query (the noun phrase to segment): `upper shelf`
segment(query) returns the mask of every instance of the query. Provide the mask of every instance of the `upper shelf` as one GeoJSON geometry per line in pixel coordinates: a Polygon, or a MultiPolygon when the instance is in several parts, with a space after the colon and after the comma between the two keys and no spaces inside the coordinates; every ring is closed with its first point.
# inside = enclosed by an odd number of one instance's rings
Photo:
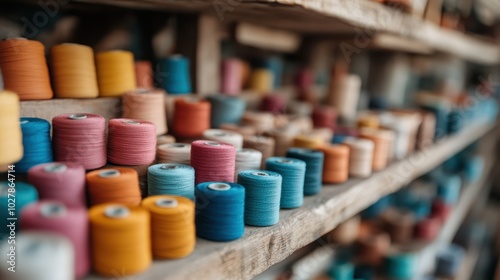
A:
{"type": "MultiPolygon", "coordinates": [[[[247,21],[271,27],[295,31],[303,33],[327,34],[338,33],[363,33],[360,35],[373,35],[371,31],[396,35],[402,37],[402,40],[415,41],[439,52],[449,53],[470,61],[485,64],[495,64],[500,62],[500,49],[496,44],[461,33],[457,31],[444,29],[411,15],[403,13],[368,0],[239,0],[235,1],[191,0],[187,1],[167,0],[75,0],[75,2],[102,4],[132,8],[163,10],[185,12],[200,12],[213,14],[223,21],[247,21]]],[[[370,46],[350,38],[346,43],[360,49],[370,46]]]]}
{"type": "MultiPolygon", "coordinates": [[[[492,124],[479,123],[467,127],[461,133],[445,139],[426,149],[415,153],[408,158],[395,163],[383,171],[375,173],[371,177],[364,179],[352,179],[343,184],[331,186],[324,186],[320,194],[315,196],[305,197],[304,204],[301,208],[280,211],[280,222],[274,226],[261,228],[255,227],[246,227],[245,235],[241,239],[231,242],[223,243],[197,239],[196,249],[193,254],[183,259],[160,261],[156,261],[148,271],[129,279],[163,279],[248,279],[284,259],[298,249],[312,242],[334,228],[340,223],[358,213],[382,197],[404,186],[411,181],[429,171],[471,143],[483,136],[493,128],[492,124]]],[[[86,280],[105,279],[93,275],[86,278],[86,280]]]]}

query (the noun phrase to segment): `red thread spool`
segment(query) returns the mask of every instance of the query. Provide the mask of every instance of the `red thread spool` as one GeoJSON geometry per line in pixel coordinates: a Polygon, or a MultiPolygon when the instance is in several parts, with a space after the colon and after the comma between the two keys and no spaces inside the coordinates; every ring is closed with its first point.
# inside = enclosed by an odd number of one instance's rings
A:
{"type": "Polygon", "coordinates": [[[84,113],[77,113],[75,114],[64,114],[56,116],[52,119],[53,129],[53,148],[55,161],[64,162],[73,162],[81,164],[87,170],[95,169],[106,165],[106,134],[105,119],[100,115],[84,113]]]}
{"type": "Polygon", "coordinates": [[[198,140],[191,143],[191,164],[195,171],[195,183],[198,184],[204,182],[234,182],[235,163],[236,151],[233,145],[212,141],[198,140]]]}
{"type": "Polygon", "coordinates": [[[433,217],[438,218],[441,222],[445,222],[447,220],[451,213],[453,209],[452,209],[451,205],[446,204],[446,203],[439,199],[433,201],[431,211],[431,217],[433,217]]]}
{"type": "Polygon", "coordinates": [[[152,67],[151,62],[141,60],[143,61],[136,61],[135,64],[136,84],[138,89],[139,88],[149,89],[153,88],[153,78],[152,67]]]}
{"type": "Polygon", "coordinates": [[[278,95],[268,95],[263,98],[261,104],[260,108],[261,110],[266,112],[270,112],[274,114],[280,114],[285,112],[286,105],[286,101],[282,96],[278,95]]]}
{"type": "Polygon", "coordinates": [[[156,143],[156,127],[154,123],[139,120],[118,118],[120,119],[110,119],[108,129],[108,160],[114,164],[123,165],[141,165],[153,163],[155,159],[156,143]]]}
{"type": "Polygon", "coordinates": [[[174,108],[173,127],[175,137],[188,138],[202,137],[204,131],[210,128],[210,114],[211,106],[209,102],[203,101],[197,101],[193,102],[179,98],[180,99],[175,100],[174,108]]]}
{"type": "Polygon", "coordinates": [[[296,84],[299,90],[304,91],[308,90],[313,86],[314,82],[314,76],[313,72],[309,69],[306,69],[306,68],[299,71],[296,76],[296,84]]]}
{"type": "Polygon", "coordinates": [[[422,220],[417,223],[415,227],[415,235],[418,239],[427,241],[431,241],[435,239],[439,233],[441,228],[441,222],[439,218],[435,217],[431,217],[422,220]]]}
{"type": "Polygon", "coordinates": [[[237,59],[227,59],[222,62],[221,72],[221,90],[223,94],[230,95],[235,95],[239,94],[242,90],[243,66],[241,60],[237,59]]]}
{"type": "Polygon", "coordinates": [[[25,207],[21,214],[21,230],[38,230],[51,232],[59,234],[69,239],[73,245],[75,253],[75,273],[76,279],[87,274],[90,268],[89,245],[89,232],[88,217],[86,209],[78,207],[72,208],[67,208],[62,203],[55,201],[48,200],[38,202],[25,207]]]}
{"type": "Polygon", "coordinates": [[[85,169],[80,164],[70,163],[55,162],[53,163],[48,163],[40,164],[31,168],[28,172],[28,182],[35,186],[39,194],[40,200],[54,200],[59,201],[70,207],[86,207],[86,192],[85,187],[86,183],[85,176],[85,169]]]}
{"type": "Polygon", "coordinates": [[[336,111],[333,107],[329,106],[319,106],[315,107],[312,113],[312,117],[313,123],[315,128],[329,128],[333,129],[335,127],[337,119],[337,115],[336,111]]]}

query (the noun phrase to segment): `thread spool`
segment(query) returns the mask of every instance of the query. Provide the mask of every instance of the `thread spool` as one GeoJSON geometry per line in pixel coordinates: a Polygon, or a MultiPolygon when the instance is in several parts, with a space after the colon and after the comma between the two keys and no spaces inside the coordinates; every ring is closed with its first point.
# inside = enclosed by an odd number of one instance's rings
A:
{"type": "Polygon", "coordinates": [[[52,119],[53,131],[53,142],[54,160],[64,162],[73,162],[81,164],[87,170],[95,169],[106,165],[106,134],[105,119],[99,115],[84,113],[78,113],[76,114],[64,114],[56,116],[52,119]]]}
{"type": "Polygon", "coordinates": [[[128,51],[118,50],[112,50],[114,51],[109,51],[97,53],[96,58],[97,77],[99,90],[99,96],[104,97],[120,96],[127,92],[136,89],[136,82],[134,61],[134,57],[132,53],[128,51]]]}
{"type": "Polygon", "coordinates": [[[345,139],[343,143],[350,147],[349,164],[349,175],[351,176],[365,178],[371,175],[372,171],[373,154],[374,148],[374,143],[369,140],[349,137],[345,139]]]}
{"type": "Polygon", "coordinates": [[[50,123],[45,120],[37,118],[21,118],[20,121],[22,133],[22,138],[24,153],[23,157],[20,161],[16,163],[16,170],[22,173],[26,173],[30,168],[38,164],[45,163],[53,161],[50,134],[50,123]]]}
{"type": "Polygon", "coordinates": [[[276,115],[277,114],[283,113],[285,112],[286,104],[286,100],[282,96],[275,94],[271,95],[270,95],[263,97],[260,106],[260,110],[265,112],[269,112],[276,115]]]}
{"type": "Polygon", "coordinates": [[[328,93],[327,99],[327,103],[335,108],[338,112],[338,116],[344,120],[353,120],[355,117],[361,89],[361,78],[353,73],[349,75],[342,75],[334,77],[331,82],[328,93]]]}
{"type": "Polygon", "coordinates": [[[158,89],[145,90],[143,89],[139,90],[130,91],[124,94],[122,99],[123,113],[123,118],[131,119],[135,119],[147,121],[154,123],[156,126],[156,135],[161,135],[167,133],[167,124],[165,108],[165,91],[158,89]]]}
{"type": "Polygon", "coordinates": [[[183,143],[173,143],[171,144],[167,144],[161,145],[157,147],[157,159],[158,163],[176,163],[180,164],[189,165],[190,164],[191,150],[191,145],[183,143]]]}
{"type": "Polygon", "coordinates": [[[330,143],[334,135],[332,129],[328,128],[315,128],[308,133],[309,136],[313,138],[319,138],[321,139],[323,143],[330,143]]]}
{"type": "Polygon", "coordinates": [[[151,238],[153,254],[155,258],[166,258],[170,259],[181,258],[187,256],[193,252],[196,243],[195,224],[195,207],[193,202],[187,198],[175,196],[168,196],[160,195],[146,198],[142,203],[142,207],[146,208],[150,212],[151,220],[151,238]]]}
{"type": "Polygon", "coordinates": [[[306,163],[306,167],[304,185],[304,195],[313,195],[318,193],[321,191],[324,156],[323,152],[306,149],[298,148],[292,148],[286,153],[286,157],[291,158],[295,158],[303,161],[306,163]]]}
{"type": "Polygon", "coordinates": [[[244,138],[249,137],[255,136],[256,132],[256,130],[254,127],[246,125],[225,124],[221,124],[220,126],[220,130],[221,129],[234,132],[242,135],[244,138]]]}
{"type": "Polygon", "coordinates": [[[263,133],[274,128],[274,117],[273,115],[269,113],[249,112],[245,112],[240,122],[244,125],[254,126],[257,131],[257,133],[263,133]]]}
{"type": "Polygon", "coordinates": [[[379,127],[379,120],[377,115],[371,114],[363,114],[359,116],[358,115],[357,123],[357,127],[361,129],[363,128],[378,129],[379,127]]]}
{"type": "Polygon", "coordinates": [[[420,115],[417,113],[400,113],[394,112],[385,117],[380,119],[381,125],[387,128],[389,128],[395,132],[394,151],[394,157],[397,159],[402,159],[414,150],[415,146],[416,137],[418,128],[421,122],[420,115]]]}
{"type": "Polygon", "coordinates": [[[298,116],[305,117],[309,118],[310,117],[313,111],[313,107],[310,103],[306,102],[296,101],[291,100],[288,104],[287,109],[287,113],[298,116]]]}
{"type": "Polygon", "coordinates": [[[13,200],[9,201],[9,196],[8,196],[10,187],[8,186],[13,186],[13,184],[7,181],[1,181],[0,184],[0,222],[0,241],[2,237],[13,236],[16,234],[17,228],[10,228],[9,226],[10,222],[7,218],[15,218],[19,222],[21,218],[20,214],[23,209],[28,205],[37,201],[38,199],[38,194],[36,190],[32,185],[22,182],[15,182],[14,187],[15,193],[10,192],[10,193],[15,195],[15,205],[9,204],[13,200]],[[9,215],[8,208],[14,208],[14,216],[9,215]]]}
{"type": "Polygon", "coordinates": [[[275,172],[265,171],[255,169],[257,170],[249,170],[238,172],[238,184],[244,186],[245,190],[245,212],[244,216],[245,224],[253,226],[270,226],[278,223],[279,219],[280,201],[282,186],[282,179],[281,175],[275,172]]]}
{"type": "Polygon", "coordinates": [[[95,272],[103,276],[112,277],[116,277],[117,271],[120,275],[120,277],[135,274],[146,270],[152,262],[151,243],[150,216],[148,211],[141,207],[132,207],[119,204],[104,204],[92,207],[89,211],[91,248],[92,256],[92,265],[95,272]]]}
{"type": "Polygon", "coordinates": [[[335,263],[329,268],[328,272],[328,276],[332,279],[339,280],[352,280],[354,276],[354,266],[350,263],[335,263]]]}
{"type": "Polygon", "coordinates": [[[375,232],[375,233],[362,237],[358,242],[358,250],[359,262],[366,265],[373,266],[378,266],[383,263],[385,255],[386,255],[390,248],[391,244],[390,236],[384,232],[375,232]]]}
{"type": "Polygon", "coordinates": [[[401,244],[411,240],[412,236],[413,236],[414,226],[416,222],[414,216],[411,212],[402,210],[397,210],[393,208],[390,208],[382,214],[382,220],[387,230],[390,235],[393,242],[401,244]]]}
{"type": "Polygon", "coordinates": [[[10,249],[12,245],[7,242],[3,242],[0,247],[0,278],[14,280],[63,280],[74,279],[74,252],[71,242],[66,238],[56,234],[44,232],[31,231],[23,232],[16,236],[16,259],[23,261],[16,262],[15,273],[8,271],[10,258],[8,255],[12,250],[10,249]]]}
{"type": "Polygon", "coordinates": [[[325,140],[320,137],[313,137],[305,135],[299,135],[294,138],[293,142],[293,146],[295,147],[302,148],[314,149],[318,149],[324,145],[324,141],[325,140]]]}
{"type": "Polygon", "coordinates": [[[271,91],[273,87],[273,78],[274,80],[273,74],[270,70],[262,68],[257,68],[259,69],[255,69],[251,72],[250,81],[250,86],[249,84],[250,89],[254,91],[259,93],[263,93],[271,91]]]}
{"type": "Polygon", "coordinates": [[[273,138],[262,136],[251,136],[253,137],[248,137],[244,138],[244,142],[243,147],[245,148],[254,149],[261,152],[262,153],[262,157],[261,168],[265,166],[265,163],[266,159],[273,156],[275,148],[275,141],[273,138]]]}
{"type": "Polygon", "coordinates": [[[97,82],[94,54],[92,48],[88,46],[70,43],[66,43],[51,47],[51,67],[55,96],[58,98],[96,98],[99,93],[97,82]]]}
{"type": "Polygon", "coordinates": [[[43,44],[37,41],[20,38],[13,38],[0,41],[0,67],[2,70],[3,81],[5,89],[14,92],[18,95],[20,100],[34,100],[51,99],[53,96],[46,59],[45,58],[45,52],[43,44]]]}
{"type": "Polygon", "coordinates": [[[414,253],[409,252],[405,252],[397,249],[393,249],[386,258],[386,265],[385,263],[386,270],[386,274],[389,279],[413,279],[416,273],[417,263],[417,259],[414,253]]]}
{"type": "Polygon", "coordinates": [[[244,69],[243,68],[242,61],[238,59],[235,58],[231,59],[227,59],[222,62],[221,69],[221,90],[224,94],[231,95],[235,95],[239,94],[242,90],[243,82],[243,73],[244,69]]]}
{"type": "Polygon", "coordinates": [[[390,146],[391,142],[391,137],[390,132],[381,130],[376,130],[365,128],[360,130],[360,137],[368,140],[372,141],[374,145],[373,153],[372,168],[373,171],[379,171],[385,169],[388,163],[390,151],[391,151],[392,147],[390,146]]]}
{"type": "Polygon", "coordinates": [[[323,182],[327,183],[334,184],[342,183],[348,180],[349,174],[349,166],[350,150],[348,146],[344,145],[330,144],[322,147],[321,150],[324,154],[324,160],[322,178],[323,182]]]}
{"type": "Polygon", "coordinates": [[[135,62],[134,66],[136,81],[137,88],[151,89],[154,87],[153,82],[153,72],[152,65],[150,61],[142,60],[140,60],[135,62]]]}
{"type": "Polygon", "coordinates": [[[269,134],[274,138],[275,142],[275,148],[274,155],[277,156],[285,156],[289,148],[293,146],[293,142],[295,137],[299,134],[299,130],[296,126],[292,125],[288,125],[288,126],[278,129],[274,130],[269,134]]]}
{"type": "Polygon", "coordinates": [[[448,219],[451,214],[452,210],[452,207],[441,200],[437,199],[433,201],[431,212],[431,217],[433,217],[437,218],[443,223],[448,219]]]}
{"type": "Polygon", "coordinates": [[[353,244],[357,238],[357,234],[361,220],[359,216],[355,216],[340,224],[332,231],[328,235],[329,242],[330,241],[338,244],[345,245],[353,244]]]}
{"type": "Polygon", "coordinates": [[[283,66],[283,61],[278,57],[272,57],[265,59],[263,62],[263,66],[271,72],[273,77],[272,82],[272,89],[276,89],[280,87],[282,82],[281,83],[282,78],[284,65],[283,66]]]}
{"type": "Polygon", "coordinates": [[[86,185],[85,170],[81,165],[74,163],[69,163],[55,162],[37,165],[30,169],[28,173],[28,182],[35,186],[41,200],[54,200],[59,201],[70,207],[86,207],[86,192],[85,187],[86,185]]]}
{"type": "Polygon", "coordinates": [[[156,128],[155,124],[151,122],[132,119],[119,118],[110,120],[108,126],[108,161],[115,164],[124,165],[137,165],[150,164],[155,161],[156,141],[156,128]]]}
{"type": "Polygon", "coordinates": [[[160,145],[168,144],[172,144],[176,142],[175,137],[174,137],[171,135],[160,135],[162,136],[158,136],[157,139],[156,143],[158,148],[160,145]]]}
{"type": "Polygon", "coordinates": [[[236,167],[235,174],[235,180],[237,180],[238,175],[241,171],[250,170],[256,170],[260,169],[262,161],[262,153],[259,151],[252,149],[240,149],[236,151],[235,166],[236,167]]]}
{"type": "Polygon", "coordinates": [[[333,107],[329,106],[316,106],[312,112],[312,117],[313,123],[315,128],[329,128],[333,129],[335,127],[336,123],[337,115],[336,111],[333,107]]]}
{"type": "Polygon", "coordinates": [[[415,229],[415,235],[419,240],[430,241],[434,240],[438,235],[440,231],[441,227],[441,223],[439,219],[435,217],[430,217],[421,220],[416,224],[415,229]]]}
{"type": "Polygon", "coordinates": [[[35,230],[51,232],[66,237],[72,243],[75,253],[74,266],[75,270],[73,272],[75,277],[78,278],[85,276],[89,271],[90,267],[88,236],[88,218],[86,208],[77,207],[73,208],[68,208],[59,202],[48,200],[38,202],[30,205],[23,209],[21,217],[21,228],[23,231],[28,230],[35,230]]]}
{"type": "Polygon", "coordinates": [[[208,240],[217,241],[230,241],[238,239],[242,237],[244,233],[244,212],[245,188],[238,184],[233,183],[211,182],[199,183],[195,188],[195,204],[197,216],[196,217],[196,234],[200,237],[208,240]]]}
{"type": "Polygon", "coordinates": [[[215,128],[219,128],[223,124],[235,124],[239,123],[242,117],[245,110],[246,105],[244,100],[236,97],[232,97],[220,95],[214,95],[207,98],[211,105],[211,127],[215,128]]]}
{"type": "Polygon", "coordinates": [[[118,167],[111,169],[102,169],[93,171],[86,174],[87,185],[90,197],[90,204],[95,205],[107,203],[117,203],[132,206],[138,206],[141,201],[141,194],[139,184],[138,174],[134,169],[122,167],[118,167]]]}
{"type": "Polygon", "coordinates": [[[0,131],[9,132],[0,134],[0,165],[5,165],[13,163],[19,160],[23,157],[23,148],[21,126],[19,120],[20,111],[19,98],[15,93],[0,90],[0,131]]]}
{"type": "Polygon", "coordinates": [[[204,182],[218,181],[225,182],[234,182],[235,163],[236,151],[233,145],[214,141],[196,140],[191,145],[191,166],[196,170],[195,183],[198,184],[204,182]]]}
{"type": "Polygon", "coordinates": [[[466,181],[474,183],[479,181],[482,175],[484,167],[484,161],[482,157],[478,156],[475,156],[470,159],[464,162],[464,171],[465,169],[464,175],[466,181]]]}
{"type": "Polygon", "coordinates": [[[185,197],[194,200],[195,172],[194,168],[188,165],[173,163],[168,163],[166,164],[158,164],[148,167],[148,195],[172,195],[185,197]]]}
{"type": "Polygon", "coordinates": [[[391,204],[391,197],[392,196],[388,195],[383,197],[363,211],[361,214],[362,219],[370,220],[374,219],[380,216],[391,204]]]}
{"type": "Polygon", "coordinates": [[[299,129],[300,133],[305,134],[309,133],[313,129],[313,125],[312,120],[308,117],[300,116],[294,115],[296,116],[290,116],[290,125],[296,126],[299,129]]]}
{"type": "Polygon", "coordinates": [[[442,201],[447,204],[453,205],[457,203],[460,197],[461,185],[462,184],[461,179],[458,175],[448,175],[446,176],[441,176],[437,181],[437,197],[442,201]]]}
{"type": "Polygon", "coordinates": [[[210,113],[211,107],[210,103],[203,101],[199,101],[191,102],[187,100],[181,99],[177,99],[174,104],[175,108],[173,122],[173,128],[175,136],[179,137],[192,138],[203,136],[202,135],[204,131],[210,128],[210,113]]]}
{"type": "Polygon", "coordinates": [[[436,263],[436,268],[435,275],[442,277],[456,277],[460,270],[460,266],[461,266],[465,257],[466,252],[463,248],[459,246],[454,244],[450,244],[449,246],[445,248],[442,252],[438,253],[436,263]]]}
{"type": "Polygon", "coordinates": [[[417,149],[423,149],[431,145],[434,141],[434,137],[436,129],[436,119],[435,115],[431,112],[423,110],[419,110],[422,120],[421,124],[418,129],[417,136],[417,149]]]}
{"type": "Polygon", "coordinates": [[[167,93],[176,95],[177,94],[187,94],[192,92],[191,85],[189,63],[189,59],[183,56],[179,55],[176,55],[160,60],[160,64],[159,64],[161,76],[160,80],[160,84],[163,89],[167,91],[167,93]]]}
{"type": "Polygon", "coordinates": [[[237,149],[241,149],[243,145],[243,136],[237,133],[223,130],[221,129],[209,129],[203,132],[203,138],[207,140],[212,140],[218,142],[220,142],[232,145],[237,149]]]}
{"type": "Polygon", "coordinates": [[[297,74],[295,80],[296,85],[298,89],[304,91],[309,89],[313,86],[315,77],[313,72],[311,69],[303,68],[297,74]]]}
{"type": "Polygon", "coordinates": [[[297,159],[281,157],[271,157],[266,160],[266,170],[272,171],[278,173],[282,176],[282,183],[280,203],[280,207],[283,209],[297,208],[303,205],[304,185],[306,165],[304,161],[297,159]]]}

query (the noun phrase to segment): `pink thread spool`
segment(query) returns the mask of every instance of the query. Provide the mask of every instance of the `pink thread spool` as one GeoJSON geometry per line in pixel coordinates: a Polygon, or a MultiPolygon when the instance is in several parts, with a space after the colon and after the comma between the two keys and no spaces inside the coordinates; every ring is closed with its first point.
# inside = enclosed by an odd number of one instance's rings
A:
{"type": "Polygon", "coordinates": [[[304,68],[299,71],[296,76],[296,84],[299,90],[303,91],[308,90],[313,86],[314,82],[314,75],[312,71],[310,69],[304,68]]]}
{"type": "Polygon", "coordinates": [[[286,101],[282,96],[278,95],[268,95],[263,98],[261,104],[261,110],[266,112],[270,112],[274,114],[280,114],[285,112],[286,105],[286,101]]]}
{"type": "Polygon", "coordinates": [[[229,144],[206,140],[198,140],[191,143],[191,165],[195,170],[195,183],[198,184],[204,182],[234,182],[235,163],[236,153],[235,147],[229,144]]]}
{"type": "Polygon", "coordinates": [[[312,117],[313,123],[315,128],[329,128],[333,129],[335,127],[337,119],[337,115],[336,111],[333,107],[329,106],[319,106],[315,107],[312,113],[312,117]]]}
{"type": "Polygon", "coordinates": [[[76,113],[74,114],[63,114],[57,116],[52,119],[53,129],[53,149],[55,161],[62,162],[72,162],[81,164],[87,170],[95,169],[106,165],[106,134],[105,119],[100,115],[84,113],[76,113]]]}
{"type": "Polygon", "coordinates": [[[78,207],[72,208],[67,208],[63,203],[55,201],[48,200],[35,203],[25,207],[21,214],[21,230],[36,230],[52,232],[63,236],[69,239],[73,245],[75,253],[75,274],[76,278],[82,277],[88,273],[90,268],[88,233],[89,229],[88,222],[88,217],[86,209],[78,207]]]}
{"type": "Polygon", "coordinates": [[[108,158],[109,162],[120,165],[140,165],[153,163],[155,159],[156,143],[156,127],[154,123],[145,121],[130,119],[119,118],[110,120],[108,126],[108,158]]]}
{"type": "Polygon", "coordinates": [[[241,60],[233,58],[234,59],[227,59],[222,62],[221,73],[221,90],[223,94],[230,95],[238,95],[242,91],[242,87],[243,67],[241,60]]]}
{"type": "Polygon", "coordinates": [[[55,162],[53,163],[46,163],[37,165],[31,168],[28,172],[28,182],[35,186],[39,194],[40,200],[57,200],[69,207],[86,207],[86,193],[85,188],[86,184],[85,177],[85,169],[80,164],[70,163],[55,162]]]}

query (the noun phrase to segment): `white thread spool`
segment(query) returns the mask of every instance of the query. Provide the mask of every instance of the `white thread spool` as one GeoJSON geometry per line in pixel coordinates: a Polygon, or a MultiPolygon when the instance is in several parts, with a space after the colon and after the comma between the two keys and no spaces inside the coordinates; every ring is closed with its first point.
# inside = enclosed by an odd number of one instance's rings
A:
{"type": "Polygon", "coordinates": [[[190,165],[191,144],[182,143],[173,143],[169,144],[164,144],[157,147],[157,159],[158,163],[179,163],[181,164],[190,165]]]}
{"type": "Polygon", "coordinates": [[[5,239],[0,248],[0,279],[19,280],[65,280],[74,279],[74,260],[75,256],[73,247],[70,241],[62,236],[50,233],[34,231],[19,232],[16,238],[15,265],[15,273],[8,270],[12,266],[8,263],[11,256],[8,255],[12,244],[8,244],[5,239]]]}
{"type": "Polygon", "coordinates": [[[241,122],[243,125],[247,125],[255,127],[257,131],[257,133],[262,133],[270,130],[274,128],[274,124],[275,122],[274,117],[271,113],[255,112],[245,112],[243,116],[242,117],[241,122]]]}
{"type": "Polygon", "coordinates": [[[171,144],[176,142],[175,137],[174,137],[171,135],[162,135],[157,137],[157,147],[164,144],[171,144]]]}
{"type": "Polygon", "coordinates": [[[331,83],[327,99],[327,103],[333,106],[337,111],[340,117],[345,120],[353,120],[355,117],[361,89],[361,78],[357,75],[351,74],[349,75],[336,77],[331,83]]]}
{"type": "Polygon", "coordinates": [[[372,172],[372,166],[374,147],[374,143],[369,140],[349,137],[344,140],[344,144],[348,145],[350,147],[349,166],[349,175],[362,178],[370,176],[372,172]]]}
{"type": "Polygon", "coordinates": [[[401,159],[405,158],[408,154],[414,150],[415,143],[416,139],[416,135],[420,122],[420,118],[416,118],[412,116],[398,115],[388,113],[380,118],[382,126],[390,129],[395,132],[395,136],[393,148],[394,148],[393,154],[395,159],[401,159]]]}
{"type": "Polygon", "coordinates": [[[236,151],[235,172],[235,181],[237,181],[237,177],[239,173],[239,172],[247,170],[259,170],[261,166],[262,157],[262,153],[259,151],[252,149],[241,149],[236,151]]]}
{"type": "Polygon", "coordinates": [[[212,140],[216,141],[233,145],[236,149],[241,149],[243,146],[243,136],[240,134],[230,131],[219,129],[208,129],[203,132],[203,138],[207,140],[212,140]]]}

